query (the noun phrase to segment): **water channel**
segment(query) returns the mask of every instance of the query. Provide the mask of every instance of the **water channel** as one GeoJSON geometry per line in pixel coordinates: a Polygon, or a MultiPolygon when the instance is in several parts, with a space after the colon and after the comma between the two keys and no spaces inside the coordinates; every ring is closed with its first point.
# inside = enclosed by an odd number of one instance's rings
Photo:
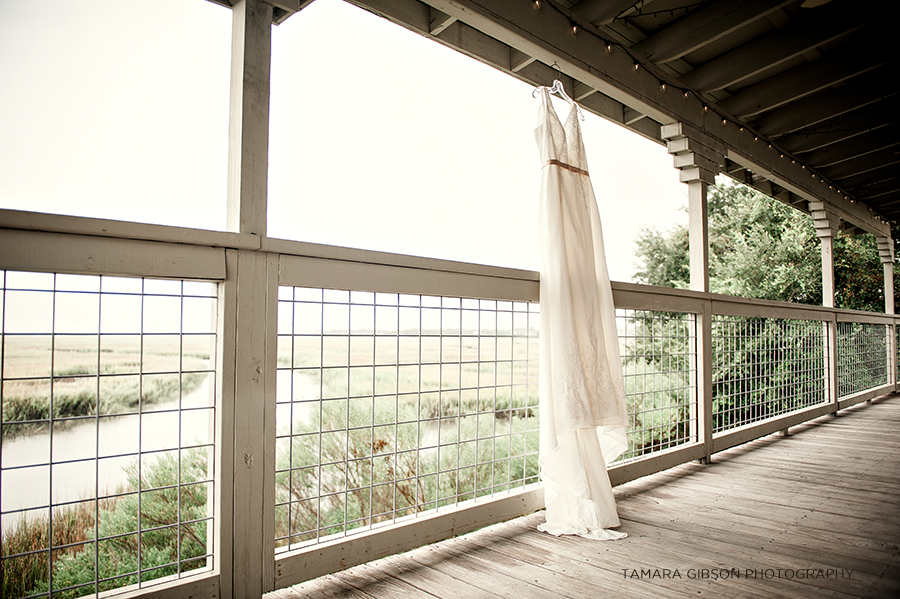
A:
{"type": "MultiPolygon", "coordinates": [[[[0,501],[4,513],[45,507],[51,503],[56,504],[96,498],[115,493],[127,484],[126,468],[137,460],[140,453],[145,452],[142,465],[147,465],[164,452],[187,446],[206,445],[214,442],[214,390],[209,389],[213,377],[207,377],[191,392],[181,399],[145,406],[144,413],[73,420],[59,426],[51,433],[48,427],[35,433],[4,438],[2,444],[3,484],[0,501]]],[[[7,531],[19,518],[19,514],[4,516],[3,529],[7,531]]],[[[33,512],[47,513],[44,509],[33,512]]]]}

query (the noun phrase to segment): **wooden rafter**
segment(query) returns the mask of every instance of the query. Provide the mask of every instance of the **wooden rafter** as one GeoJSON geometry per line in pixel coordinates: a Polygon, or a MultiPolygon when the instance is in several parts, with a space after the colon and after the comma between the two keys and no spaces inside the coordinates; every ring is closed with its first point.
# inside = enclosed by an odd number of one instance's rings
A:
{"type": "Polygon", "coordinates": [[[636,0],[583,0],[573,5],[572,9],[579,17],[596,25],[606,24],[625,13],[637,4],[636,0]]]}
{"type": "Polygon", "coordinates": [[[866,49],[832,58],[825,58],[791,70],[747,88],[719,103],[720,108],[740,118],[745,118],[776,109],[840,83],[878,67],[896,60],[895,56],[866,49]]]}
{"type": "Polygon", "coordinates": [[[826,91],[767,114],[754,125],[764,135],[778,136],[794,132],[857,110],[894,95],[900,92],[900,87],[888,65],[847,81],[849,89],[839,88],[826,91]]]}
{"type": "Polygon", "coordinates": [[[741,0],[737,1],[712,3],[695,11],[655,32],[649,37],[633,46],[632,50],[653,62],[660,63],[668,62],[679,58],[722,37],[791,3],[794,0],[741,0]]]}
{"type": "Polygon", "coordinates": [[[724,89],[790,60],[822,45],[849,34],[863,26],[866,20],[857,13],[844,14],[842,18],[836,18],[836,10],[845,10],[845,6],[841,3],[826,14],[820,14],[809,20],[769,32],[718,56],[681,77],[683,83],[703,93],[724,89]]]}
{"type": "Polygon", "coordinates": [[[799,154],[812,151],[850,139],[856,136],[881,127],[900,122],[900,93],[872,104],[866,110],[860,111],[846,118],[838,118],[782,137],[779,142],[788,152],[799,154]],[[899,115],[886,120],[884,114],[899,115]]]}
{"type": "Polygon", "coordinates": [[[895,164],[888,164],[869,170],[862,174],[845,178],[841,180],[841,186],[848,190],[855,193],[863,189],[869,185],[876,185],[882,182],[897,178],[900,172],[900,168],[895,164]]]}
{"type": "Polygon", "coordinates": [[[804,161],[817,168],[822,168],[834,165],[849,160],[855,159],[868,154],[900,144],[900,126],[893,125],[874,130],[857,136],[845,143],[824,148],[809,153],[804,156],[804,161]]]}
{"type": "Polygon", "coordinates": [[[843,179],[871,171],[882,166],[900,165],[900,149],[896,145],[872,153],[839,163],[839,164],[821,170],[826,176],[839,182],[843,179]]]}

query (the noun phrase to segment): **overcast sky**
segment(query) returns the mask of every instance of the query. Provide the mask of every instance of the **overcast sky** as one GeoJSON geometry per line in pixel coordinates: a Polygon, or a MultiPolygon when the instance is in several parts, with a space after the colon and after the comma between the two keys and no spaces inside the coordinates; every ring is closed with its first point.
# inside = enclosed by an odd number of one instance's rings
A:
{"type": "MultiPolygon", "coordinates": [[[[533,135],[539,103],[531,87],[478,62],[338,0],[320,0],[273,29],[268,228],[270,236],[537,270],[539,163],[533,135]]],[[[224,229],[231,11],[205,0],[47,0],[0,0],[0,207],[212,229],[224,229]]],[[[642,226],[667,229],[685,219],[686,191],[664,148],[591,114],[581,125],[605,234],[611,278],[630,281],[633,271],[633,240],[642,226]]]]}

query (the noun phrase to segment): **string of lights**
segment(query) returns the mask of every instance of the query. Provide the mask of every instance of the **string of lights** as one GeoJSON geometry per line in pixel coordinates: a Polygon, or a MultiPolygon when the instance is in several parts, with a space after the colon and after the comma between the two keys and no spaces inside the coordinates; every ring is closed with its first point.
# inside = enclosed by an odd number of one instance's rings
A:
{"type": "Polygon", "coordinates": [[[689,5],[668,9],[644,12],[643,11],[645,0],[641,0],[630,7],[625,9],[616,16],[612,21],[623,20],[628,17],[649,16],[655,16],[667,14],[674,18],[676,12],[685,11],[681,14],[686,14],[694,9],[710,3],[709,0],[703,0],[689,5]],[[636,14],[630,14],[631,9],[637,9],[636,14]]]}
{"type": "Polygon", "coordinates": [[[896,124],[900,121],[892,121],[876,127],[869,126],[853,127],[843,127],[843,125],[850,120],[849,116],[829,125],[807,128],[798,133],[792,134],[806,138],[816,135],[839,133],[865,133],[896,124]]]}
{"type": "MultiPolygon", "coordinates": [[[[682,88],[668,80],[664,74],[659,72],[654,65],[649,65],[639,57],[635,56],[626,46],[603,37],[593,24],[588,23],[589,30],[580,21],[578,16],[548,0],[529,0],[536,11],[547,7],[568,18],[572,35],[578,35],[580,30],[589,31],[606,46],[607,54],[612,55],[614,51],[626,54],[633,62],[633,70],[636,74],[642,68],[657,77],[660,91],[664,93],[668,91],[681,93],[685,101],[692,97],[702,104],[702,109],[705,115],[711,111],[710,107],[698,93],[691,89],[682,88]]],[[[723,127],[733,124],[741,134],[752,134],[754,143],[761,141],[767,145],[769,149],[778,152],[781,160],[790,160],[792,165],[797,163],[797,159],[775,147],[772,142],[732,116],[720,114],[713,109],[712,112],[720,118],[723,127]]],[[[845,190],[815,171],[801,164],[801,169],[810,171],[811,179],[819,182],[851,204],[857,204],[856,200],[845,190]]],[[[897,224],[893,221],[888,221],[868,207],[871,216],[883,224],[897,224]]],[[[639,6],[643,7],[643,0],[640,0],[620,14],[620,16],[639,6]]],[[[703,5],[709,0],[702,0],[691,7],[703,5]]]]}

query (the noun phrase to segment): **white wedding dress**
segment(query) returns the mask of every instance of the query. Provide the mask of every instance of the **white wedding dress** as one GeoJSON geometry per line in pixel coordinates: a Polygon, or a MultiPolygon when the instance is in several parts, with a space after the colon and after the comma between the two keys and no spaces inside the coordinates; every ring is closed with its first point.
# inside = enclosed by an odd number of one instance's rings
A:
{"type": "Polygon", "coordinates": [[[612,295],[606,264],[599,214],[588,172],[577,109],[574,102],[564,128],[551,104],[548,88],[543,88],[539,124],[535,132],[543,168],[540,204],[541,231],[540,312],[540,455],[541,477],[545,487],[546,523],[538,528],[555,535],[575,534],[594,539],[618,539],[628,535],[607,529],[620,525],[606,466],[626,449],[627,413],[612,295]]]}

